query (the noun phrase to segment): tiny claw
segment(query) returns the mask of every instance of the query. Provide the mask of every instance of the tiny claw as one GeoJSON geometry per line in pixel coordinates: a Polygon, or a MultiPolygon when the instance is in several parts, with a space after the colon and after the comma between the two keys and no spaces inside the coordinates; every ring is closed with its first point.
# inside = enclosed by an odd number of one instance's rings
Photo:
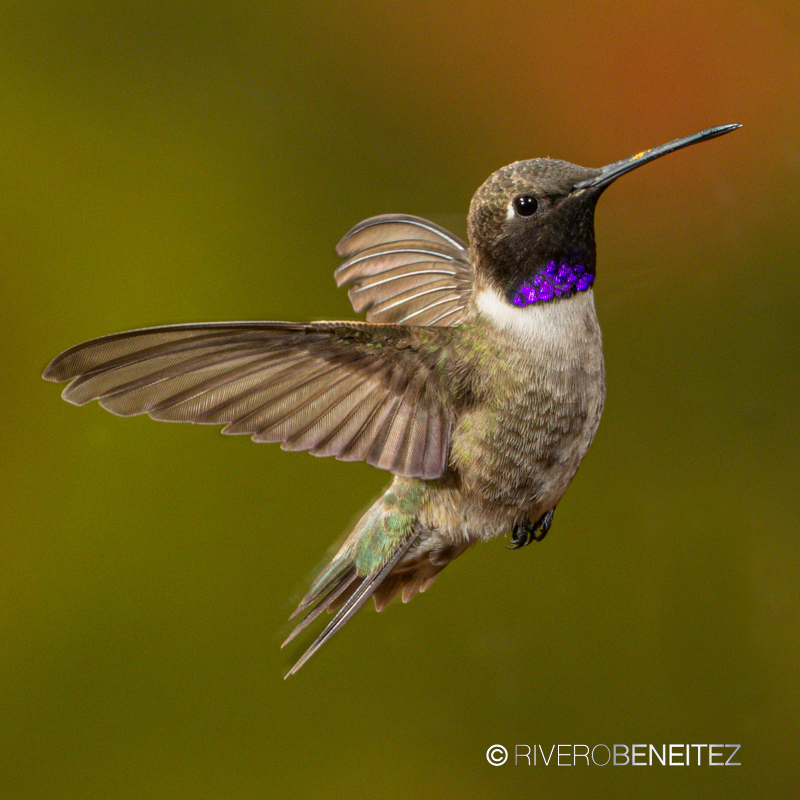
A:
{"type": "Polygon", "coordinates": [[[515,550],[528,545],[532,540],[534,533],[534,529],[530,520],[526,520],[514,526],[512,533],[511,543],[507,547],[507,549],[515,550]]]}
{"type": "Polygon", "coordinates": [[[555,511],[555,509],[551,509],[542,516],[536,523],[532,523],[529,518],[514,526],[512,533],[511,543],[507,545],[507,549],[515,550],[528,545],[533,541],[539,542],[546,536],[551,526],[555,511]]]}
{"type": "Polygon", "coordinates": [[[511,542],[506,549],[515,550],[525,546],[530,543],[530,539],[526,539],[525,536],[518,535],[516,529],[512,537],[511,542]]]}
{"type": "Polygon", "coordinates": [[[555,509],[551,509],[535,524],[533,537],[535,541],[539,542],[545,537],[550,529],[554,517],[555,509]]]}

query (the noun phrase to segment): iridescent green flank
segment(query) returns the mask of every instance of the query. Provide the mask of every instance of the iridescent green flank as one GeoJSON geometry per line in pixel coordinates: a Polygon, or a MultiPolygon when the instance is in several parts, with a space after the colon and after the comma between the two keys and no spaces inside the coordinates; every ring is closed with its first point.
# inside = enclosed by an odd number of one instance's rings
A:
{"type": "Polygon", "coordinates": [[[377,570],[388,560],[399,544],[411,536],[415,531],[417,524],[417,515],[426,490],[420,481],[396,481],[385,495],[371,507],[358,527],[361,531],[358,540],[355,544],[354,563],[359,575],[367,575],[377,570]]]}
{"type": "Polygon", "coordinates": [[[396,479],[389,489],[366,513],[330,565],[318,576],[309,592],[310,597],[318,596],[328,587],[334,585],[341,576],[354,566],[359,576],[367,576],[379,570],[393,554],[400,543],[407,541],[417,530],[419,512],[425,500],[426,488],[422,480],[396,479]]]}

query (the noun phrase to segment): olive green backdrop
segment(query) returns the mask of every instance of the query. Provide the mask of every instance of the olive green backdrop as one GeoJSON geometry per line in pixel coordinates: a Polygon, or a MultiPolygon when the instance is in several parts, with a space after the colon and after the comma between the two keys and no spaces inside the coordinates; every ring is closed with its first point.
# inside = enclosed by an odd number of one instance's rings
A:
{"type": "Polygon", "coordinates": [[[0,22],[0,276],[2,291],[2,536],[0,634],[0,797],[18,800],[315,797],[781,797],[795,793],[798,775],[798,407],[800,110],[800,13],[796,2],[416,2],[348,2],[4,2],[0,22]],[[79,340],[134,327],[192,320],[353,318],[346,295],[335,288],[333,245],[350,226],[369,215],[395,211],[429,216],[462,234],[470,195],[489,173],[512,160],[548,155],[595,167],[712,124],[744,123],[730,136],[668,157],[620,180],[599,205],[597,303],[606,342],[609,395],[598,437],[545,542],[513,553],[499,540],[473,548],[410,605],[363,612],[292,680],[281,680],[293,654],[278,650],[289,614],[322,556],[389,479],[376,470],[220,436],[216,429],[115,418],[97,407],[73,408],[38,377],[50,358],[79,340]],[[484,755],[490,744],[741,743],[740,767],[490,767],[484,755]]]}

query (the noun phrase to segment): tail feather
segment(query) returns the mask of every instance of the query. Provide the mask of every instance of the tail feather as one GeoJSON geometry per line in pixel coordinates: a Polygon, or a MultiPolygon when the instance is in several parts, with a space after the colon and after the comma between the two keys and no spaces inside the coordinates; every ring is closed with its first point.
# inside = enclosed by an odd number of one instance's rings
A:
{"type": "MultiPolygon", "coordinates": [[[[416,533],[402,541],[396,548],[389,559],[381,567],[365,577],[341,607],[321,633],[288,672],[286,678],[296,673],[315,652],[343,627],[374,593],[420,535],[416,533]]],[[[340,582],[309,614],[290,635],[287,642],[291,639],[326,607],[330,604],[357,580],[357,576],[353,576],[348,582],[340,582]]]]}
{"type": "Polygon", "coordinates": [[[351,577],[355,577],[355,567],[351,560],[337,556],[328,566],[314,581],[311,587],[298,606],[288,619],[292,619],[324,597],[331,596],[331,601],[336,598],[330,594],[335,591],[346,581],[349,585],[351,577]]]}
{"type": "MultiPolygon", "coordinates": [[[[317,604],[295,627],[281,646],[282,649],[290,642],[325,610],[332,611],[336,610],[335,601],[346,593],[347,588],[353,590],[358,587],[353,585],[358,577],[354,568],[351,568],[344,572],[337,586],[333,587],[328,595],[317,604]]],[[[297,615],[301,609],[299,606],[298,609],[293,613],[291,618],[297,615]]]]}
{"type": "Polygon", "coordinates": [[[327,607],[327,611],[329,614],[334,613],[340,609],[343,605],[357,589],[360,584],[361,580],[356,580],[347,587],[347,590],[340,593],[338,591],[336,596],[327,607]]]}
{"type": "MultiPolygon", "coordinates": [[[[421,585],[419,589],[419,593],[423,593],[427,591],[427,590],[432,584],[438,576],[438,571],[437,573],[424,580],[421,585]]],[[[404,597],[404,602],[408,602],[405,599],[404,597]]]]}
{"type": "Polygon", "coordinates": [[[423,577],[419,576],[412,579],[403,586],[402,599],[403,603],[407,603],[411,599],[420,591],[424,581],[423,577]]]}
{"type": "Polygon", "coordinates": [[[403,586],[403,576],[391,576],[387,580],[383,582],[373,595],[376,611],[381,612],[397,595],[403,586]]]}
{"type": "MultiPolygon", "coordinates": [[[[419,513],[427,499],[426,486],[421,482],[397,477],[391,487],[367,511],[331,562],[318,576],[292,616],[305,612],[305,616],[290,633],[284,645],[291,641],[326,610],[335,615],[285,677],[292,675],[372,597],[379,612],[402,590],[405,601],[424,589],[451,558],[442,558],[443,549],[438,543],[431,552],[430,532],[420,526],[419,513]]],[[[457,545],[454,551],[461,552],[467,545],[457,545]]]]}

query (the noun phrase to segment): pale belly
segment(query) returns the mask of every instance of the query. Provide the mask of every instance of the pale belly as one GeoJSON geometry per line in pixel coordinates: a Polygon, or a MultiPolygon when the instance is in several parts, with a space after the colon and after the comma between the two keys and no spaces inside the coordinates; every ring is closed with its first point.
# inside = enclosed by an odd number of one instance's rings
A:
{"type": "Polygon", "coordinates": [[[528,419],[528,414],[494,418],[495,425],[487,425],[481,416],[466,426],[469,431],[460,442],[461,458],[454,459],[459,466],[458,471],[442,480],[431,494],[425,521],[427,526],[439,529],[447,539],[454,541],[485,539],[505,533],[527,517],[535,521],[558,504],[574,477],[594,437],[602,408],[602,398],[570,402],[559,410],[557,405],[551,405],[549,414],[528,419]]]}
{"type": "Polygon", "coordinates": [[[506,532],[527,517],[535,521],[558,504],[576,473],[597,431],[606,393],[600,333],[591,296],[569,299],[556,314],[522,317],[529,327],[499,329],[492,339],[492,352],[486,361],[482,400],[460,416],[451,438],[450,472],[433,493],[426,516],[428,523],[451,541],[486,539],[506,532]]]}

